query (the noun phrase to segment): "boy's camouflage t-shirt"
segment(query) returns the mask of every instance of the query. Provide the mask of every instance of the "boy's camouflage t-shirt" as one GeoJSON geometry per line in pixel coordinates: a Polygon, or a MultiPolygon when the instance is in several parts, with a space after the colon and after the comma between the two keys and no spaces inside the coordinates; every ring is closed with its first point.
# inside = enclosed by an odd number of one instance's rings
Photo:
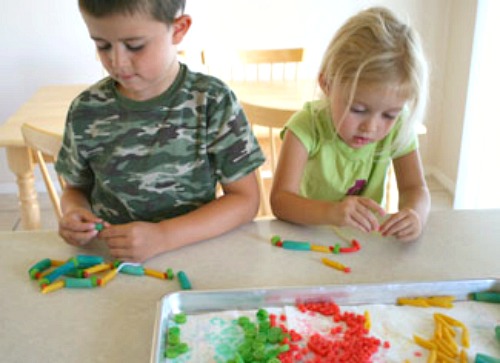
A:
{"type": "Polygon", "coordinates": [[[106,78],[80,94],[73,102],[67,116],[63,145],[56,164],[56,169],[70,185],[86,191],[95,214],[111,223],[124,223],[137,220],[154,222],[187,213],[215,199],[216,182],[229,183],[237,180],[250,173],[264,162],[264,156],[233,93],[224,83],[213,77],[189,71],[183,64],[174,84],[163,94],[151,100],[139,102],[124,98],[117,91],[113,79],[106,78]]]}

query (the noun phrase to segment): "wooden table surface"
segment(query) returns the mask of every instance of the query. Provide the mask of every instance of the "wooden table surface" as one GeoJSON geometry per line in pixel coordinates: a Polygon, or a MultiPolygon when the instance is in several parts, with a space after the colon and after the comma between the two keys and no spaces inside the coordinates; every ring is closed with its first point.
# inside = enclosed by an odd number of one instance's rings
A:
{"type": "Polygon", "coordinates": [[[34,163],[33,158],[24,142],[21,131],[21,125],[26,122],[54,133],[62,134],[67,111],[72,99],[86,87],[86,85],[54,85],[41,88],[9,118],[0,126],[0,147],[5,147],[9,169],[16,177],[18,188],[19,205],[21,217],[21,228],[26,229],[36,229],[40,227],[40,210],[35,186],[34,173],[34,163]]]}

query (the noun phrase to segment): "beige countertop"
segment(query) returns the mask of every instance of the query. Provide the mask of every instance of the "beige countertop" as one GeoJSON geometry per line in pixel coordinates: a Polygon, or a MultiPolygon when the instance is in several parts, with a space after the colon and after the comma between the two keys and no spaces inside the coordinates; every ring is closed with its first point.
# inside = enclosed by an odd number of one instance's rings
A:
{"type": "MultiPolygon", "coordinates": [[[[277,234],[284,239],[309,241],[315,244],[331,245],[336,243],[347,244],[338,238],[330,227],[304,227],[273,220],[263,220],[251,223],[223,236],[159,256],[148,261],[144,266],[162,271],[170,266],[174,271],[185,270],[195,290],[306,286],[358,283],[391,283],[500,277],[500,210],[481,211],[449,211],[432,213],[422,239],[413,243],[402,243],[372,235],[345,231],[360,241],[362,249],[354,253],[328,256],[353,269],[348,274],[327,267],[321,263],[324,253],[286,250],[270,245],[270,236],[277,234]]],[[[98,254],[108,258],[106,248],[98,243],[86,249],[78,249],[62,242],[55,231],[0,232],[0,284],[2,291],[0,302],[0,358],[6,362],[147,362],[150,357],[157,304],[164,295],[180,289],[178,282],[120,274],[105,287],[92,289],[63,289],[45,295],[41,294],[36,282],[29,279],[28,270],[34,264],[44,258],[64,260],[79,254],[98,254]]]]}

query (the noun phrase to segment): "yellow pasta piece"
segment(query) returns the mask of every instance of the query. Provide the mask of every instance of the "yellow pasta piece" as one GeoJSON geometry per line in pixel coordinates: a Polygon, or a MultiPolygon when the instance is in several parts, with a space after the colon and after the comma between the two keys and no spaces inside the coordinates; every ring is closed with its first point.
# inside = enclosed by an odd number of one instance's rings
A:
{"type": "Polygon", "coordinates": [[[365,311],[364,314],[365,319],[365,323],[364,325],[365,329],[370,330],[371,326],[371,319],[369,311],[365,311]]]}
{"type": "Polygon", "coordinates": [[[434,338],[440,340],[438,339],[442,339],[443,335],[442,330],[443,324],[441,320],[437,319],[436,321],[435,319],[435,325],[434,338]]]}
{"type": "Polygon", "coordinates": [[[438,348],[438,353],[441,353],[446,356],[452,358],[456,358],[458,355],[458,349],[454,350],[453,346],[449,344],[449,342],[443,339],[441,339],[436,341],[436,344],[438,348]]]}
{"type": "Polygon", "coordinates": [[[427,363],[435,363],[437,359],[437,351],[433,349],[433,350],[430,351],[429,356],[427,360],[427,363]]]}
{"type": "Polygon", "coordinates": [[[468,328],[464,325],[463,327],[462,338],[462,346],[466,347],[464,348],[469,348],[470,346],[470,341],[468,328]]]}
{"type": "Polygon", "coordinates": [[[463,323],[447,315],[439,313],[435,313],[435,316],[437,316],[441,318],[447,323],[450,325],[458,327],[463,328],[465,327],[463,323]]]}
{"type": "Polygon", "coordinates": [[[428,307],[430,306],[427,301],[426,299],[420,298],[398,298],[397,300],[397,304],[402,305],[407,305],[419,307],[428,307]]]}
{"type": "Polygon", "coordinates": [[[397,299],[397,303],[400,305],[408,305],[422,307],[432,307],[430,306],[450,308],[453,306],[453,302],[456,298],[453,296],[433,296],[431,297],[420,297],[408,298],[402,297],[397,299]]]}
{"type": "Polygon", "coordinates": [[[444,340],[447,344],[451,348],[453,352],[458,353],[459,349],[458,348],[458,344],[455,342],[454,337],[455,336],[452,336],[450,332],[451,330],[445,326],[443,328],[443,338],[444,340]]]}
{"type": "Polygon", "coordinates": [[[437,296],[433,297],[429,297],[428,299],[428,303],[432,306],[449,308],[453,307],[453,302],[456,298],[453,296],[437,296]]]}
{"type": "Polygon", "coordinates": [[[416,335],[413,336],[413,337],[416,344],[428,350],[436,350],[437,348],[436,344],[433,342],[420,337],[416,335]]]}
{"type": "Polygon", "coordinates": [[[449,336],[451,340],[452,339],[456,337],[456,332],[454,328],[447,324],[443,324],[442,326],[443,332],[443,336],[445,337],[449,336]]]}
{"type": "Polygon", "coordinates": [[[440,351],[438,349],[437,354],[437,360],[441,362],[450,363],[456,363],[456,361],[455,357],[450,357],[446,355],[440,351]]]}
{"type": "Polygon", "coordinates": [[[310,247],[311,251],[321,252],[326,253],[332,253],[332,252],[328,246],[312,245],[310,247]]]}

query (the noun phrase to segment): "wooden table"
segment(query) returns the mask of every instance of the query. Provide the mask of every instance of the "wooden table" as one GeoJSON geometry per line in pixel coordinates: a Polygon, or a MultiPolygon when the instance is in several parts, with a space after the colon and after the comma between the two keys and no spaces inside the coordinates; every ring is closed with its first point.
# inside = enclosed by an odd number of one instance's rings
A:
{"type": "Polygon", "coordinates": [[[300,80],[298,81],[261,81],[257,82],[253,81],[228,81],[228,84],[233,90],[239,99],[253,104],[282,110],[295,111],[302,109],[305,102],[317,99],[320,91],[316,81],[312,80],[300,80]]]}
{"type": "MultiPolygon", "coordinates": [[[[401,243],[374,235],[351,233],[361,242],[361,250],[356,253],[330,256],[353,269],[347,274],[324,266],[320,261],[324,253],[286,250],[270,245],[270,236],[277,234],[287,239],[306,240],[325,245],[341,242],[329,227],[303,227],[274,220],[263,220],[251,223],[222,236],[156,257],[148,261],[144,266],[163,271],[169,266],[175,271],[184,270],[189,277],[194,290],[310,286],[324,286],[334,284],[373,283],[422,282],[500,277],[498,258],[500,254],[500,210],[431,212],[427,227],[420,241],[413,243],[401,243]]],[[[0,304],[0,356],[5,363],[34,362],[123,363],[147,362],[150,357],[157,304],[163,295],[180,290],[178,282],[120,274],[105,287],[90,289],[63,289],[45,295],[41,293],[36,283],[28,278],[28,269],[41,259],[48,258],[64,260],[79,254],[95,254],[110,258],[104,245],[97,243],[85,249],[78,249],[62,242],[55,231],[0,232],[0,283],[3,289],[0,304]]]]}
{"type": "Polygon", "coordinates": [[[18,194],[20,205],[21,223],[22,229],[35,229],[40,227],[40,210],[34,183],[34,166],[32,156],[25,145],[21,132],[21,126],[24,122],[28,122],[55,133],[62,134],[67,110],[72,99],[87,86],[83,85],[55,85],[41,88],[7,120],[0,127],[0,147],[5,147],[9,169],[15,174],[19,192],[18,194]]]}

